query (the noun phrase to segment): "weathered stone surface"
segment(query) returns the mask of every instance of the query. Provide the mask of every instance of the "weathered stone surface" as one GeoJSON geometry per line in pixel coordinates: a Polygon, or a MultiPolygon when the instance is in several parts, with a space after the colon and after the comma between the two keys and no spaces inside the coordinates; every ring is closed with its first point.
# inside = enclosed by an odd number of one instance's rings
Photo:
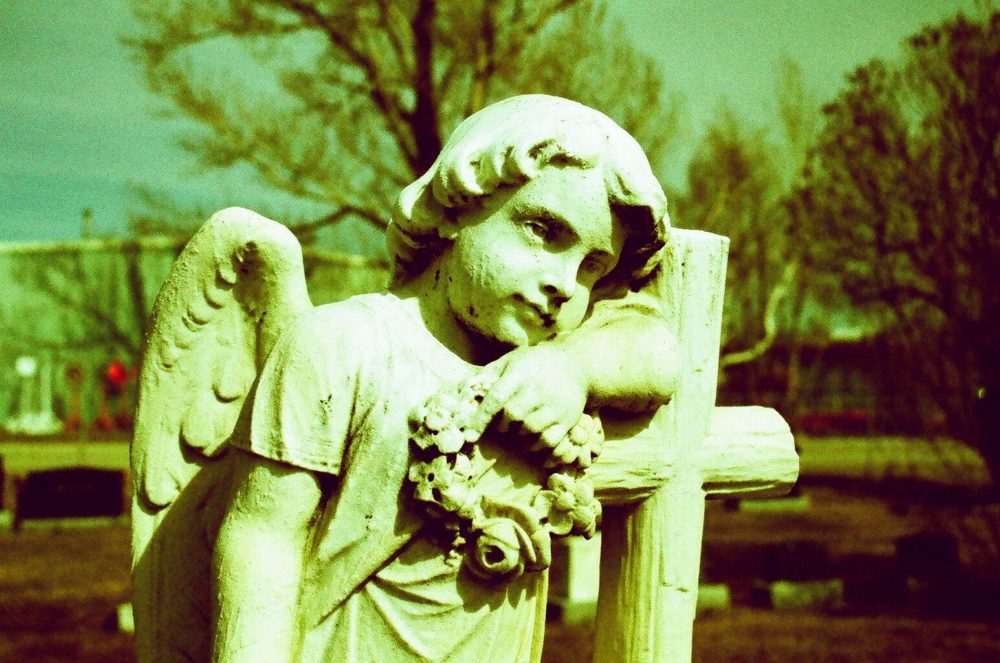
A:
{"type": "Polygon", "coordinates": [[[217,213],[183,250],[155,305],[140,378],[135,440],[133,444],[135,621],[139,661],[471,661],[517,663],[539,660],[553,536],[592,535],[605,512],[596,659],[611,662],[681,661],[689,658],[706,494],[774,494],[789,487],[798,468],[789,433],[781,418],[763,409],[713,409],[727,240],[704,233],[668,231],[666,200],[638,144],[607,117],[567,100],[529,94],[488,107],[462,123],[428,172],[401,192],[387,235],[394,273],[390,291],[314,308],[306,292],[300,247],[285,227],[242,209],[217,213]]]}

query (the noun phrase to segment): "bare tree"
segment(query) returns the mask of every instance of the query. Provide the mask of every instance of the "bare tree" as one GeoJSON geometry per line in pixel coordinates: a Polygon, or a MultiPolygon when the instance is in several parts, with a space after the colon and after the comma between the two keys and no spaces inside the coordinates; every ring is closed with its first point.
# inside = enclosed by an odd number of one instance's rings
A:
{"type": "MultiPolygon", "coordinates": [[[[803,245],[793,235],[796,213],[789,205],[789,195],[798,178],[809,142],[815,138],[817,112],[797,66],[787,58],[779,62],[779,76],[776,88],[777,115],[772,127],[751,127],[725,105],[703,137],[688,167],[687,189],[676,198],[677,218],[684,224],[726,235],[731,239],[724,317],[722,370],[738,366],[748,393],[742,396],[759,400],[758,379],[774,371],[767,353],[780,340],[794,360],[802,337],[798,325],[807,296],[806,284],[811,280],[803,245]]],[[[784,408],[794,410],[795,390],[785,389],[784,408]]]]}
{"type": "MultiPolygon", "coordinates": [[[[163,96],[169,110],[190,121],[180,143],[207,169],[249,168],[262,185],[296,203],[293,228],[305,243],[320,229],[353,217],[381,230],[397,191],[421,174],[437,156],[444,136],[465,116],[492,101],[521,92],[545,92],[573,97],[608,112],[642,141],[655,164],[676,132],[678,104],[668,96],[656,67],[625,40],[600,3],[592,0],[477,0],[349,0],[130,0],[140,28],[127,39],[151,89],[163,96]]],[[[21,285],[44,310],[62,310],[60,323],[40,328],[25,327],[14,310],[0,311],[0,327],[8,342],[27,347],[69,347],[137,358],[148,309],[165,273],[146,274],[141,267],[143,246],[158,241],[176,251],[213,209],[187,206],[156,190],[136,189],[142,211],[133,217],[134,240],[92,240],[81,246],[36,246],[38,259],[20,272],[21,285]],[[173,236],[152,241],[147,235],[166,232],[173,236]]],[[[306,264],[322,300],[380,286],[384,266],[366,262],[338,287],[322,274],[349,272],[341,258],[307,251],[306,264]]],[[[289,219],[288,210],[262,209],[272,216],[289,219]]]]}
{"type": "Polygon", "coordinates": [[[621,38],[621,30],[596,0],[409,0],[401,2],[382,0],[325,1],[321,0],[131,0],[142,31],[128,39],[152,90],[164,96],[174,111],[194,122],[181,144],[207,168],[249,167],[262,183],[303,203],[299,236],[347,218],[358,218],[382,229],[397,192],[431,166],[445,138],[462,118],[493,101],[517,93],[546,92],[575,98],[609,113],[642,142],[655,165],[677,128],[677,102],[669,97],[653,62],[621,38]]]}
{"type": "Polygon", "coordinates": [[[1000,476],[1000,274],[1000,12],[984,12],[984,17],[973,21],[961,15],[938,26],[926,28],[911,38],[903,61],[896,64],[875,60],[853,71],[838,97],[824,109],[825,123],[797,197],[822,252],[816,255],[828,272],[838,275],[855,303],[883,313],[890,330],[912,350],[900,359],[908,374],[902,384],[917,411],[936,408],[951,433],[973,445],[982,453],[996,481],[1000,476]]]}
{"type": "Polygon", "coordinates": [[[8,262],[12,277],[11,291],[14,301],[0,309],[0,329],[9,343],[28,350],[99,351],[110,357],[120,357],[133,362],[139,357],[142,336],[153,296],[165,276],[169,261],[180,249],[182,241],[172,238],[130,238],[126,239],[93,239],[80,242],[50,242],[6,245],[1,252],[8,262]],[[36,311],[26,317],[25,311],[32,306],[36,311]]]}

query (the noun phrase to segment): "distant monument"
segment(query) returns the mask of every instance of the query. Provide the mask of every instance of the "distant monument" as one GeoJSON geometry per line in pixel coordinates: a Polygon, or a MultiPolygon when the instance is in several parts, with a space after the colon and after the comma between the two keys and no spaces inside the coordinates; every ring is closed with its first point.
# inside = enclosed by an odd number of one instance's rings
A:
{"type": "Polygon", "coordinates": [[[41,361],[34,356],[24,355],[16,359],[14,369],[17,376],[17,386],[11,413],[4,423],[4,429],[10,433],[22,435],[49,435],[62,431],[63,425],[53,411],[52,368],[51,362],[41,361]]]}
{"type": "Polygon", "coordinates": [[[492,105],[463,121],[428,172],[402,191],[387,233],[395,276],[389,291],[313,308],[306,291],[300,247],[287,228],[246,210],[228,209],[213,216],[182,252],[156,302],[140,374],[133,450],[133,569],[138,661],[290,661],[535,663],[541,658],[552,537],[604,529],[596,661],[629,663],[689,660],[705,494],[780,493],[795,480],[797,461],[787,427],[772,410],[714,407],[726,239],[669,228],[665,197],[638,143],[604,115],[566,99],[529,94],[492,105]]]}

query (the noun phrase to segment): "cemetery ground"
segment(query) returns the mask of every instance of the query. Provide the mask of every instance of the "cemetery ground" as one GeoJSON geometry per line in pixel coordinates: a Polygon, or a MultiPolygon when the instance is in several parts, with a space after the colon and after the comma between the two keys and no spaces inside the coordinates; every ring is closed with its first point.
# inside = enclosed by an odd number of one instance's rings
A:
{"type": "MultiPolygon", "coordinates": [[[[695,623],[694,662],[808,661],[812,662],[861,661],[953,662],[1000,660],[1000,504],[981,499],[982,470],[961,449],[924,447],[896,440],[803,440],[803,475],[801,495],[784,505],[710,502],[706,514],[702,580],[729,585],[733,607],[702,613],[695,623]],[[768,581],[781,575],[827,587],[837,578],[839,590],[823,605],[809,609],[766,608],[768,581]]],[[[0,531],[0,661],[41,663],[133,661],[131,636],[116,631],[115,607],[128,600],[129,533],[127,523],[114,522],[91,527],[30,526],[19,533],[0,531]]],[[[552,621],[547,628],[544,662],[589,662],[591,626],[564,626],[552,621]]]]}

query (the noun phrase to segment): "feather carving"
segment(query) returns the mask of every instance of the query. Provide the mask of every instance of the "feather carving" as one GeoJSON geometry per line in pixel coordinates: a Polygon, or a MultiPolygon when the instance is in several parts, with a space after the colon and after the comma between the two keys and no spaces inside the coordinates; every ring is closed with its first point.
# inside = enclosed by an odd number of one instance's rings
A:
{"type": "Polygon", "coordinates": [[[136,496],[151,513],[171,504],[201,465],[224,450],[260,366],[279,335],[298,315],[312,306],[307,293],[300,246],[290,231],[282,225],[247,210],[232,207],[215,214],[191,239],[174,264],[154,306],[140,373],[135,435],[132,446],[133,479],[136,496]]]}

